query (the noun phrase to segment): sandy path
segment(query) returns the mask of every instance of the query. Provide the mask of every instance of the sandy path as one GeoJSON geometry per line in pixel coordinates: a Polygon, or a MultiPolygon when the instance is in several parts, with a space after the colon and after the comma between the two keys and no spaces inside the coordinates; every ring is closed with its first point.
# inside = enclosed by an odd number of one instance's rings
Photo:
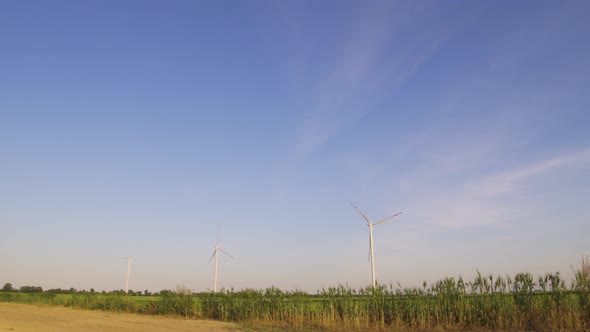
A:
{"type": "Polygon", "coordinates": [[[59,307],[42,307],[34,305],[10,303],[0,303],[0,332],[11,331],[62,331],[71,332],[94,331],[119,331],[123,332],[134,331],[191,331],[196,332],[221,331],[225,332],[238,331],[235,325],[220,322],[203,320],[189,320],[156,316],[81,310],[59,307]]]}

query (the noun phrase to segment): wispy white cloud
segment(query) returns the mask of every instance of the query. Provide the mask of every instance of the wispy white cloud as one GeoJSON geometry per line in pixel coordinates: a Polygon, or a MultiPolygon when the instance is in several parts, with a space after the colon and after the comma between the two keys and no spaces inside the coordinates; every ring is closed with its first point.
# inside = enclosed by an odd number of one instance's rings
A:
{"type": "Polygon", "coordinates": [[[474,189],[483,196],[489,196],[491,197],[507,193],[518,189],[527,179],[564,168],[570,166],[590,164],[590,148],[582,151],[559,156],[541,161],[535,163],[518,169],[512,170],[484,178],[477,183],[474,189]]]}
{"type": "MultiPolygon", "coordinates": [[[[394,137],[406,145],[403,151],[383,162],[392,165],[411,159],[414,165],[395,174],[399,179],[399,188],[391,194],[393,202],[398,203],[403,200],[405,210],[410,210],[420,219],[434,225],[453,227],[498,223],[513,218],[519,211],[497,201],[516,194],[519,189],[526,189],[543,175],[560,172],[568,167],[588,164],[590,152],[587,141],[570,141],[557,142],[561,137],[549,140],[547,135],[564,129],[559,127],[576,114],[586,110],[573,91],[585,85],[575,84],[587,77],[588,57],[571,58],[570,52],[562,51],[562,38],[541,38],[558,28],[547,24],[556,25],[572,16],[573,7],[549,8],[522,19],[522,23],[491,47],[492,51],[484,65],[474,67],[446,88],[445,97],[434,102],[430,120],[405,138],[394,137]],[[518,166],[532,151],[544,151],[548,144],[553,151],[581,149],[577,152],[557,154],[553,157],[518,166]],[[530,62],[535,55],[543,53],[551,62],[540,63],[530,62]],[[531,74],[544,79],[530,80],[531,74]],[[569,63],[565,67],[559,63],[569,63]]],[[[372,165],[369,170],[378,169],[370,183],[382,182],[391,172],[390,168],[372,165]]],[[[581,21],[577,19],[572,21],[573,27],[581,21]]],[[[577,132],[579,128],[573,127],[569,132],[577,132]]],[[[579,52],[586,55],[587,49],[579,52]]]]}
{"type": "Polygon", "coordinates": [[[526,190],[531,180],[538,180],[541,176],[565,171],[571,167],[590,167],[590,148],[580,151],[537,161],[517,168],[477,177],[470,180],[459,186],[453,187],[428,195],[423,195],[420,200],[414,199],[413,213],[432,225],[455,228],[505,222],[520,213],[508,206],[500,204],[497,201],[509,199],[511,194],[520,190],[526,190]]]}
{"type": "Polygon", "coordinates": [[[451,31],[434,26],[429,27],[417,24],[417,19],[409,20],[408,17],[424,17],[423,8],[417,7],[405,8],[382,2],[373,2],[358,20],[346,45],[326,76],[320,80],[315,90],[311,103],[305,106],[304,117],[296,134],[295,153],[296,157],[303,157],[313,152],[343,129],[362,118],[372,111],[406,81],[440,44],[449,38],[451,31]],[[405,36],[409,30],[416,32],[411,40],[405,36]]]}

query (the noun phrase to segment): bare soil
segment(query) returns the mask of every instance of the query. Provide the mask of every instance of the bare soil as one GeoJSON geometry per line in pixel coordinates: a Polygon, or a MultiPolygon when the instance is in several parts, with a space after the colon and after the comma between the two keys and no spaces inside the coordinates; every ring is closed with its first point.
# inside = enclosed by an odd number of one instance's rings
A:
{"type": "Polygon", "coordinates": [[[149,332],[156,331],[185,331],[200,332],[221,331],[226,332],[239,331],[237,326],[229,323],[203,320],[195,320],[133,314],[82,310],[60,307],[50,307],[11,303],[0,303],[0,332],[11,331],[58,331],[71,332],[94,331],[116,331],[127,332],[132,331],[136,332],[143,331],[149,332]]]}

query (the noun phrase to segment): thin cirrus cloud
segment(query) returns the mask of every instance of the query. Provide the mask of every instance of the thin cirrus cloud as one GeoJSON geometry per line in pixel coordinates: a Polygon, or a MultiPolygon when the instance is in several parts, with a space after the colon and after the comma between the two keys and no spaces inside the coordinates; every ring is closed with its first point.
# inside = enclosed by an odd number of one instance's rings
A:
{"type": "MultiPolygon", "coordinates": [[[[571,48],[577,49],[577,55],[588,54],[577,43],[566,48],[561,38],[537,38],[550,35],[565,18],[569,18],[571,25],[564,28],[568,36],[577,34],[576,26],[580,22],[570,6],[562,8],[540,11],[524,20],[495,44],[490,45],[486,63],[473,67],[451,85],[441,99],[434,103],[430,120],[414,132],[397,140],[407,146],[386,162],[390,165],[400,164],[404,159],[413,160],[413,166],[398,172],[399,188],[392,196],[394,202],[405,201],[405,210],[431,225],[456,228],[505,223],[528,210],[530,206],[516,207],[504,200],[520,194],[527,196],[527,190],[543,181],[546,175],[562,174],[573,167],[587,167],[589,157],[588,142],[584,139],[579,127],[568,124],[577,118],[583,124],[584,105],[586,98],[580,92],[586,87],[578,82],[585,80],[588,64],[588,57],[581,56],[571,59],[571,48]],[[534,54],[544,54],[546,62],[530,61],[534,54]],[[549,148],[554,152],[538,153],[549,148]]],[[[390,167],[386,165],[371,175],[374,182],[390,173],[390,167]]],[[[564,188],[572,193],[580,188],[564,188]]],[[[542,204],[538,201],[532,205],[542,204]]]]}
{"type": "Polygon", "coordinates": [[[554,172],[558,172],[567,167],[584,166],[590,164],[590,148],[578,152],[561,155],[551,158],[539,161],[527,166],[498,174],[485,178],[478,183],[476,191],[480,193],[484,196],[495,196],[504,194],[518,189],[528,179],[536,176],[540,176],[545,173],[554,172]]]}
{"type": "Polygon", "coordinates": [[[590,148],[575,152],[564,154],[533,162],[520,167],[491,174],[487,174],[473,179],[460,186],[446,190],[442,193],[422,197],[420,208],[416,207],[415,213],[429,224],[447,228],[462,228],[490,224],[505,223],[520,212],[506,204],[500,204],[495,200],[502,199],[509,199],[513,193],[520,191],[526,193],[531,182],[537,182],[542,176],[560,174],[576,167],[587,168],[590,164],[590,148]]]}
{"type": "Polygon", "coordinates": [[[315,151],[345,128],[352,125],[374,110],[409,78],[413,75],[419,66],[435,51],[437,47],[452,35],[453,27],[441,28],[435,24],[419,24],[420,21],[428,20],[429,12],[420,7],[402,8],[392,5],[386,6],[374,3],[360,17],[353,27],[352,31],[339,56],[331,65],[326,75],[318,80],[311,102],[304,106],[302,122],[296,131],[294,158],[304,158],[315,151]],[[407,31],[415,32],[412,38],[407,38],[407,31]],[[408,19],[416,16],[420,18],[412,20],[408,19]]]}

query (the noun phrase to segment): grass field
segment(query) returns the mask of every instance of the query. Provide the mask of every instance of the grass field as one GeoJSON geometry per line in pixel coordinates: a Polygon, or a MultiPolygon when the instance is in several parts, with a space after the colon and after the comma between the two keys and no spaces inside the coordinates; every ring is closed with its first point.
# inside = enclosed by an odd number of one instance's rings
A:
{"type": "Polygon", "coordinates": [[[353,289],[343,286],[320,290],[315,294],[309,294],[299,291],[284,292],[273,287],[263,290],[226,290],[216,293],[191,294],[182,290],[162,296],[126,296],[118,294],[100,294],[0,293],[0,301],[63,306],[99,310],[157,315],[172,315],[195,319],[209,319],[231,322],[239,322],[249,326],[325,330],[430,330],[439,329],[462,330],[486,329],[495,330],[568,331],[586,331],[590,329],[590,291],[587,280],[578,278],[568,287],[557,273],[534,279],[530,274],[520,273],[513,278],[478,275],[474,280],[466,282],[459,278],[446,278],[427,287],[405,289],[382,286],[375,288],[353,289]]]}

